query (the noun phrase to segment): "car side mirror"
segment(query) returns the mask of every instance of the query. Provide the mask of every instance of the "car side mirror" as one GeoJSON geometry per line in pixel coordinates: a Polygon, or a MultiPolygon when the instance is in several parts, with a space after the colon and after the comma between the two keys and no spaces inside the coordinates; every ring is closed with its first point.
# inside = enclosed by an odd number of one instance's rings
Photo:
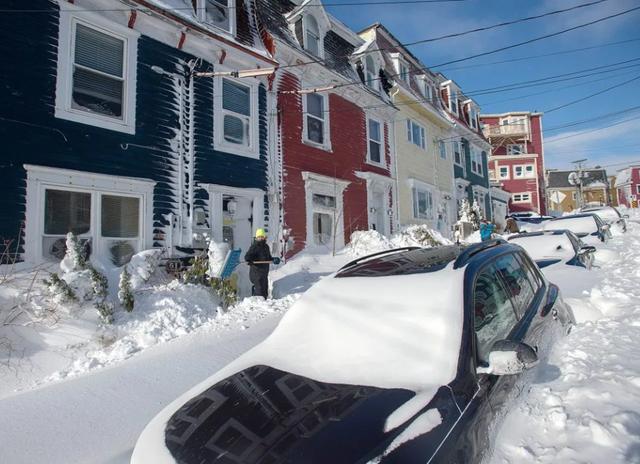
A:
{"type": "Polygon", "coordinates": [[[522,342],[507,340],[501,340],[495,342],[489,355],[489,362],[487,367],[478,367],[476,372],[480,374],[505,375],[513,375],[521,373],[530,368],[538,364],[539,360],[535,351],[532,347],[522,342]]]}
{"type": "Polygon", "coordinates": [[[592,253],[596,252],[596,248],[595,246],[585,245],[580,248],[580,253],[583,254],[592,253]]]}

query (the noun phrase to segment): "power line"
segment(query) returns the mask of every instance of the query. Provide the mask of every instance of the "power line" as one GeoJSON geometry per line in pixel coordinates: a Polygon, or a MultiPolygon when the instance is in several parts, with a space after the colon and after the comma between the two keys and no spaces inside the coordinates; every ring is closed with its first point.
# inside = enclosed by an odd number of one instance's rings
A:
{"type": "Polygon", "coordinates": [[[595,24],[639,10],[640,6],[639,6],[614,14],[610,15],[585,23],[553,33],[540,36],[525,41],[488,51],[446,62],[430,66],[433,68],[443,67],[443,66],[473,59],[481,56],[485,56],[525,45],[556,36],[595,24]]]}
{"type": "MultiPolygon", "coordinates": [[[[482,27],[434,37],[411,42],[399,43],[399,46],[405,47],[434,42],[442,40],[464,36],[470,34],[507,26],[519,23],[533,20],[574,10],[605,2],[610,0],[598,0],[563,9],[550,11],[542,14],[526,17],[482,27]]],[[[391,50],[396,50],[396,46],[383,47],[365,50],[362,54],[391,50]]],[[[322,63],[321,59],[288,65],[282,67],[297,67],[317,63],[322,63]]],[[[351,55],[343,55],[344,58],[351,55]]]]}
{"type": "Polygon", "coordinates": [[[557,126],[553,126],[545,129],[545,132],[553,131],[586,123],[591,122],[596,120],[605,119],[612,116],[618,116],[623,114],[632,112],[636,111],[640,109],[640,105],[631,107],[616,111],[601,115],[596,116],[592,118],[587,119],[561,125],[557,126]]]}
{"type": "Polygon", "coordinates": [[[599,128],[581,131],[579,133],[554,139],[546,143],[552,144],[559,140],[564,140],[570,138],[577,137],[589,133],[596,132],[625,123],[630,121],[637,120],[637,117],[628,118],[611,124],[599,127],[599,128]]]}
{"type": "Polygon", "coordinates": [[[606,88],[597,92],[576,100],[567,103],[544,111],[548,113],[556,111],[586,100],[596,96],[600,95],[620,86],[626,85],[639,79],[640,79],[640,75],[639,75],[631,79],[615,85],[606,88]]]}
{"type": "MultiPolygon", "coordinates": [[[[468,1],[468,0],[384,0],[380,1],[351,2],[339,3],[309,4],[304,7],[330,7],[353,6],[397,5],[398,4],[418,4],[441,3],[458,3],[468,1]]],[[[101,12],[131,11],[132,8],[116,8],[96,9],[92,8],[62,9],[59,11],[101,12]]],[[[42,9],[0,9],[0,13],[21,13],[25,14],[38,13],[52,13],[52,10],[42,9]]],[[[183,7],[171,7],[157,7],[165,11],[191,11],[195,12],[205,10],[205,7],[196,8],[187,6],[183,7]]],[[[151,12],[156,10],[149,8],[134,8],[138,12],[151,12]]],[[[234,10],[240,7],[232,6],[226,6],[226,10],[234,10]]]]}
{"type": "Polygon", "coordinates": [[[625,40],[584,47],[555,52],[536,55],[532,55],[504,60],[483,63],[479,63],[455,67],[445,67],[440,71],[448,71],[472,68],[481,67],[514,62],[548,57],[574,53],[589,50],[601,48],[633,42],[640,41],[640,37],[625,40]]]}

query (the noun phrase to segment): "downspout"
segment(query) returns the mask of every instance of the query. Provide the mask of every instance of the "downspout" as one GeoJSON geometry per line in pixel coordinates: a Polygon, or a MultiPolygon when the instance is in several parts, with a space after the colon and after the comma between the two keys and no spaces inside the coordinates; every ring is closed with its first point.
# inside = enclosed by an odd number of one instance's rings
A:
{"type": "MultiPolygon", "coordinates": [[[[399,204],[400,200],[399,196],[400,192],[398,170],[398,161],[396,141],[395,133],[396,133],[395,125],[396,121],[396,116],[394,115],[390,128],[389,133],[391,153],[393,158],[393,164],[395,184],[394,209],[395,209],[395,232],[397,233],[400,229],[400,213],[399,204]]],[[[399,87],[389,95],[393,102],[395,96],[399,93],[399,87]]]]}

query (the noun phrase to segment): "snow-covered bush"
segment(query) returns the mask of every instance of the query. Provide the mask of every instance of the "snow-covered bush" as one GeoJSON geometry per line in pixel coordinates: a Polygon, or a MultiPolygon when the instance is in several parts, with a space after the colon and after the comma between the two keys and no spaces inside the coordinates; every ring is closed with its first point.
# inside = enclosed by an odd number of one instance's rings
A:
{"type": "Polygon", "coordinates": [[[229,252],[229,247],[228,243],[217,243],[212,240],[209,243],[207,257],[208,255],[208,274],[210,278],[215,278],[219,275],[222,270],[226,257],[229,252]]]}
{"type": "Polygon", "coordinates": [[[67,273],[84,270],[86,266],[86,261],[82,244],[73,233],[69,232],[66,237],[66,250],[65,255],[60,264],[60,268],[63,273],[67,273]]]}
{"type": "Polygon", "coordinates": [[[203,285],[206,284],[208,271],[208,260],[207,256],[203,255],[199,255],[194,257],[191,261],[190,267],[185,270],[181,275],[181,279],[184,283],[199,284],[203,285]]]}
{"type": "Polygon", "coordinates": [[[105,301],[97,302],[96,301],[95,305],[101,320],[104,324],[112,324],[114,321],[114,306],[111,302],[105,301]]]}
{"type": "Polygon", "coordinates": [[[412,225],[405,228],[393,236],[391,240],[392,245],[396,248],[409,246],[432,247],[449,244],[451,243],[448,239],[444,238],[438,231],[431,229],[426,225],[412,225]]]}
{"type": "Polygon", "coordinates": [[[149,281],[158,268],[159,263],[162,250],[158,249],[150,249],[134,254],[130,261],[126,266],[131,278],[131,286],[134,291],[139,288],[145,283],[149,281]]]}
{"type": "Polygon", "coordinates": [[[108,291],[108,281],[105,275],[96,270],[93,266],[87,264],[87,270],[89,274],[91,281],[93,292],[94,297],[101,299],[106,298],[108,291]]]}
{"type": "Polygon", "coordinates": [[[47,287],[55,302],[59,304],[64,303],[68,303],[78,301],[78,299],[74,291],[66,281],[60,278],[60,277],[56,272],[50,274],[49,279],[44,279],[43,282],[47,287]]]}
{"type": "Polygon", "coordinates": [[[131,276],[127,269],[127,266],[124,266],[122,271],[120,275],[118,297],[119,300],[124,309],[128,312],[132,312],[134,308],[134,297],[131,284],[131,276]]]}
{"type": "Polygon", "coordinates": [[[460,203],[460,207],[458,213],[459,218],[459,222],[465,222],[473,224],[473,230],[479,230],[480,222],[482,218],[482,214],[480,209],[476,201],[474,199],[473,205],[469,203],[468,199],[464,198],[460,203]]]}

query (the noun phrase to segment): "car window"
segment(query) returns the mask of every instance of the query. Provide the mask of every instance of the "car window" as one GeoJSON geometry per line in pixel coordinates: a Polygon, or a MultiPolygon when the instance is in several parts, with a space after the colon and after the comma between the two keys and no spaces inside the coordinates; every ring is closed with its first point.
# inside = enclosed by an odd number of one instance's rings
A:
{"type": "Polygon", "coordinates": [[[582,246],[581,243],[580,239],[576,238],[578,237],[576,236],[571,233],[566,233],[567,236],[571,242],[573,246],[576,253],[580,250],[582,246]]]}
{"type": "Polygon", "coordinates": [[[518,252],[517,257],[524,269],[530,284],[531,284],[534,294],[541,288],[544,286],[544,282],[540,272],[535,265],[527,255],[518,252]]]}
{"type": "Polygon", "coordinates": [[[514,254],[507,254],[496,259],[495,264],[497,270],[499,274],[503,279],[510,297],[512,297],[517,316],[520,318],[524,315],[534,298],[535,292],[524,268],[516,258],[514,254]]]}
{"type": "Polygon", "coordinates": [[[473,294],[475,332],[477,337],[477,355],[480,362],[487,362],[489,353],[494,343],[507,337],[517,321],[513,306],[508,293],[502,282],[494,265],[489,265],[480,272],[475,282],[473,294]]]}

